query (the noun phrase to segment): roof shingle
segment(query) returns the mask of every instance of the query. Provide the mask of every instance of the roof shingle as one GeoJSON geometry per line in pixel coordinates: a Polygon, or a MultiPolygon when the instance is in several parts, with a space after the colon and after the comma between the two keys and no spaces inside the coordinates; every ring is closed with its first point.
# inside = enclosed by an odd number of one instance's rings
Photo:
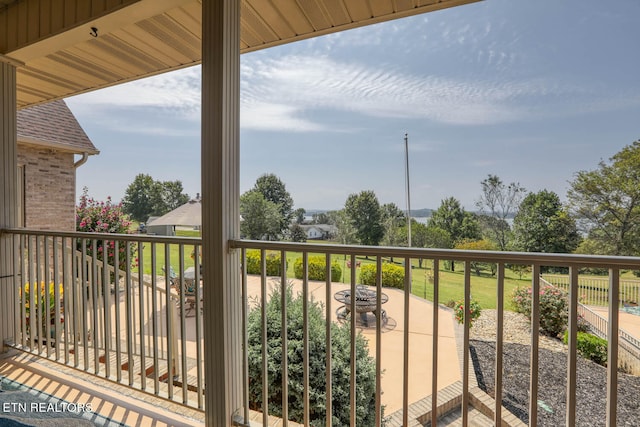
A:
{"type": "Polygon", "coordinates": [[[53,146],[79,154],[81,153],[98,154],[99,152],[90,140],[71,111],[63,100],[59,100],[19,110],[17,114],[17,126],[18,140],[34,144],[42,143],[42,145],[53,146]]]}

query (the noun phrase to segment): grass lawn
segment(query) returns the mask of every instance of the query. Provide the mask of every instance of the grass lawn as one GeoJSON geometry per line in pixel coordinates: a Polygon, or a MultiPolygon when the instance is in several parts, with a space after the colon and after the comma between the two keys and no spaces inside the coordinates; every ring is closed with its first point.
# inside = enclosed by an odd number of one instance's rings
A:
{"type": "MultiPolygon", "coordinates": [[[[445,266],[441,263],[440,274],[439,303],[445,304],[452,300],[461,300],[464,295],[464,276],[462,263],[456,263],[456,271],[445,270],[445,266]]],[[[484,272],[482,276],[478,276],[472,271],[471,280],[471,292],[473,299],[477,301],[483,309],[496,309],[497,289],[497,280],[484,272]]],[[[412,293],[433,302],[432,264],[430,260],[424,260],[421,267],[417,259],[413,259],[412,282],[412,293]]],[[[519,274],[506,268],[504,288],[505,309],[512,310],[510,298],[515,288],[520,287],[527,287],[531,285],[531,273],[525,273],[521,279],[519,274]]],[[[351,269],[347,266],[350,256],[335,255],[331,257],[342,269],[342,282],[346,283],[350,282],[351,269]]],[[[163,274],[162,269],[165,265],[165,244],[156,244],[156,274],[163,274]]],[[[287,278],[294,278],[294,266],[296,259],[301,257],[301,253],[287,252],[287,278]]],[[[171,266],[175,272],[179,272],[179,256],[178,245],[170,245],[169,252],[171,266]]],[[[145,274],[151,274],[151,244],[147,243],[144,248],[143,253],[145,274]]],[[[183,255],[185,269],[194,266],[194,262],[191,258],[192,246],[186,246],[183,255]]],[[[199,231],[193,230],[177,230],[176,235],[184,237],[200,237],[199,231]]],[[[356,257],[361,266],[368,264],[375,264],[375,258],[356,257]]],[[[309,241],[309,243],[332,244],[328,241],[309,241]]],[[[356,282],[359,282],[359,267],[356,271],[356,282]]],[[[396,258],[395,265],[402,265],[401,260],[396,258]]],[[[635,277],[630,273],[624,277],[630,279],[635,277]]],[[[581,282],[589,277],[594,276],[581,276],[581,282]]],[[[310,254],[310,256],[325,256],[322,254],[310,254]]]]}
{"type": "MultiPolygon", "coordinates": [[[[471,281],[471,295],[479,303],[482,308],[493,309],[497,307],[497,278],[486,275],[477,276],[472,272],[471,281]]],[[[464,273],[460,271],[453,272],[444,270],[441,264],[440,272],[439,303],[445,304],[449,301],[462,299],[464,295],[464,273]]],[[[417,259],[412,260],[413,265],[412,276],[412,293],[433,302],[433,284],[429,282],[432,267],[430,261],[425,260],[421,269],[417,259]]],[[[521,280],[519,275],[507,269],[505,273],[505,287],[504,292],[506,309],[512,309],[510,301],[511,294],[516,287],[530,286],[532,276],[524,274],[521,280]]],[[[347,265],[350,256],[336,255],[331,258],[340,265],[342,272],[342,282],[349,283],[351,275],[351,269],[347,265]]],[[[294,263],[296,259],[301,257],[301,253],[287,252],[287,277],[294,278],[294,263]]],[[[375,264],[375,258],[356,257],[361,266],[368,264],[375,264]]],[[[456,263],[456,270],[462,269],[461,263],[456,263]]],[[[359,268],[356,273],[356,281],[358,282],[359,268]]],[[[394,263],[401,265],[397,258],[394,263]]],[[[309,254],[312,256],[321,254],[309,254]]]]}
{"type": "MultiPolygon", "coordinates": [[[[155,245],[156,259],[155,273],[160,275],[164,274],[162,269],[166,266],[165,259],[165,244],[159,243],[155,245]]],[[[148,242],[144,244],[142,255],[144,264],[143,272],[146,274],[151,274],[152,268],[152,245],[148,242]]],[[[175,245],[169,245],[169,256],[170,264],[174,272],[178,273],[180,270],[179,258],[180,260],[179,245],[175,245]]],[[[184,265],[184,269],[194,266],[194,260],[190,257],[195,246],[185,246],[183,255],[184,265]]],[[[175,235],[182,237],[200,237],[199,231],[195,230],[182,230],[178,229],[175,235]]]]}

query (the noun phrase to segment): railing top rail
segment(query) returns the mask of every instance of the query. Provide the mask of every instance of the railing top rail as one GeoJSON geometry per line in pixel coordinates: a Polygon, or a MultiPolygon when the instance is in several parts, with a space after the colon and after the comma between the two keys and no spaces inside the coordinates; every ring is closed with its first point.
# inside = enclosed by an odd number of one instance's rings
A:
{"type": "Polygon", "coordinates": [[[628,269],[640,269],[640,257],[630,257],[591,255],[561,254],[513,252],[444,249],[422,248],[407,248],[370,246],[297,243],[293,242],[277,242],[250,240],[229,240],[230,248],[262,249],[295,252],[342,254],[354,254],[366,256],[404,257],[461,261],[476,261],[516,264],[536,264],[545,266],[608,267],[614,267],[628,269]]]}
{"type": "MultiPolygon", "coordinates": [[[[476,261],[530,265],[592,267],[613,267],[627,269],[640,269],[640,257],[538,253],[487,251],[444,249],[422,248],[407,248],[370,246],[297,243],[293,242],[277,242],[250,240],[230,240],[228,243],[231,248],[263,249],[268,250],[282,250],[292,252],[325,253],[336,254],[355,254],[367,256],[409,257],[414,258],[451,260],[460,261],[476,261]]],[[[202,239],[193,237],[155,236],[132,234],[88,233],[39,230],[20,228],[0,229],[0,234],[14,234],[46,236],[124,241],[196,245],[202,244],[202,239]]]]}
{"type": "Polygon", "coordinates": [[[47,230],[40,230],[21,228],[8,228],[6,229],[0,229],[0,234],[19,234],[24,235],[75,238],[86,239],[113,240],[137,242],[143,241],[148,242],[178,244],[197,245],[203,243],[200,238],[193,237],[171,236],[161,236],[141,234],[98,233],[76,232],[55,231],[47,230]]]}

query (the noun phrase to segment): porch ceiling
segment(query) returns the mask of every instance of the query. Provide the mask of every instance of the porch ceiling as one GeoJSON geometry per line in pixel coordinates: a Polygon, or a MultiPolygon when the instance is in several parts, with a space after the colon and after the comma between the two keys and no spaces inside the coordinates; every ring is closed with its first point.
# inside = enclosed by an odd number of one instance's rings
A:
{"type": "MultiPolygon", "coordinates": [[[[14,2],[0,0],[0,23],[5,23],[7,31],[0,31],[0,57],[22,63],[17,72],[18,108],[41,103],[200,63],[201,59],[201,0],[123,0],[114,6],[108,7],[111,2],[87,2],[83,0],[29,0],[14,2]],[[101,10],[81,10],[81,3],[94,5],[101,3],[101,10]],[[63,9],[64,16],[53,19],[63,9]],[[92,27],[97,28],[97,36],[92,35],[92,27]],[[53,21],[64,23],[55,28],[53,21]]],[[[357,27],[473,2],[479,0],[241,0],[241,53],[247,52],[357,27]]]]}

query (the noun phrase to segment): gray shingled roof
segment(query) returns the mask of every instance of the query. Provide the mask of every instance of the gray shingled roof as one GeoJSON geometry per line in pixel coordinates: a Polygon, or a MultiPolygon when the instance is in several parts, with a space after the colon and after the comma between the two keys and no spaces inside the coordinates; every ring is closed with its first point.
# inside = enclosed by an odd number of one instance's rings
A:
{"type": "Polygon", "coordinates": [[[66,104],[63,100],[58,100],[17,111],[17,124],[18,142],[25,142],[69,151],[80,154],[86,152],[90,154],[98,154],[99,152],[90,140],[66,104]]]}

